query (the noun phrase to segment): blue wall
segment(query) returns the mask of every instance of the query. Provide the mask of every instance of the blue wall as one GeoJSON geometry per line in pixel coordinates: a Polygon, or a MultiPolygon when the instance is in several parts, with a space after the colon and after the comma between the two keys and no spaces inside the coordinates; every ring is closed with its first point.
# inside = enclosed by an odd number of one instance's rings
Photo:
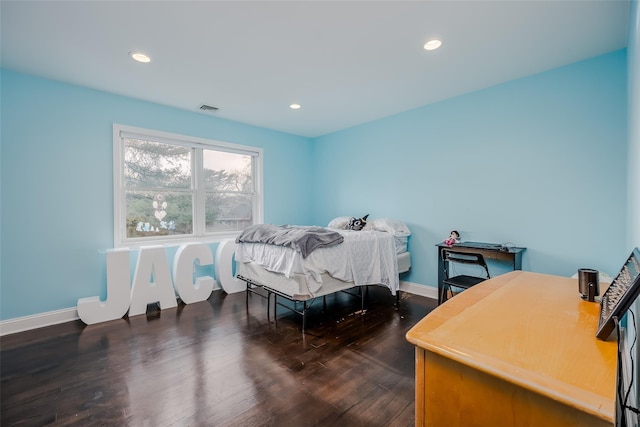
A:
{"type": "Polygon", "coordinates": [[[264,151],[265,183],[265,222],[324,225],[334,216],[371,214],[372,218],[389,217],[405,220],[413,232],[410,242],[414,269],[402,279],[425,285],[436,285],[436,243],[446,238],[451,228],[460,229],[465,240],[508,241],[528,248],[524,258],[524,269],[569,276],[584,265],[613,273],[626,255],[626,124],[626,52],[620,51],[425,107],[312,140],[4,70],[1,75],[2,127],[1,131],[0,270],[1,320],[74,307],[78,298],[105,294],[105,250],[113,246],[112,123],[116,123],[262,147],[264,151]]]}
{"type": "MultiPolygon", "coordinates": [[[[628,254],[626,246],[626,149],[626,52],[622,50],[376,121],[319,138],[314,147],[315,162],[324,166],[327,173],[315,180],[315,223],[325,223],[334,216],[371,214],[371,218],[392,217],[406,221],[413,233],[410,242],[414,269],[403,280],[434,286],[437,282],[437,253],[434,245],[448,237],[451,228],[461,231],[463,240],[513,243],[528,248],[524,256],[524,270],[571,276],[581,267],[595,268],[614,274],[628,254]]],[[[505,265],[494,265],[494,273],[504,271],[505,265]]]]}
{"type": "Polygon", "coordinates": [[[112,124],[116,123],[260,147],[264,150],[265,222],[304,223],[311,217],[311,196],[308,191],[312,184],[308,171],[311,166],[312,143],[309,139],[83,88],[3,70],[1,77],[2,126],[1,131],[1,279],[0,288],[2,320],[76,306],[78,298],[106,294],[106,250],[113,247],[113,147],[112,124]]]}
{"type": "MultiPolygon", "coordinates": [[[[629,125],[629,153],[628,157],[629,171],[628,180],[629,186],[628,190],[629,204],[628,216],[629,228],[629,239],[628,244],[629,250],[634,247],[640,247],[640,5],[638,0],[632,0],[630,4],[630,21],[628,39],[628,81],[629,105],[628,109],[629,125]]],[[[640,317],[636,318],[640,324],[640,317]]]]}

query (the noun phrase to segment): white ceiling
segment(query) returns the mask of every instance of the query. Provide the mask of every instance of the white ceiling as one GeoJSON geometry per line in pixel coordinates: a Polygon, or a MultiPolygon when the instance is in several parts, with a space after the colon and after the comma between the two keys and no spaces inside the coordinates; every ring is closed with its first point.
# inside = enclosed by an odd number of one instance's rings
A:
{"type": "Polygon", "coordinates": [[[625,47],[628,28],[629,0],[589,1],[279,1],[1,1],[1,64],[5,68],[303,136],[314,137],[625,47]],[[130,60],[129,51],[143,51],[152,57],[152,62],[144,65],[130,60]],[[440,38],[444,44],[438,51],[426,52],[421,46],[432,37],[440,38]],[[201,103],[219,107],[220,111],[206,113],[199,110],[201,103]],[[290,110],[289,103],[301,103],[300,110],[290,110]]]}

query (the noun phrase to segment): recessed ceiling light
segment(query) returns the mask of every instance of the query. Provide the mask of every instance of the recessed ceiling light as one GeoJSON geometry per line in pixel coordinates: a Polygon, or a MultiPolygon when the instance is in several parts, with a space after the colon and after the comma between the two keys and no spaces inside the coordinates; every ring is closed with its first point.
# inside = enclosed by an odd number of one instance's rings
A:
{"type": "Polygon", "coordinates": [[[302,105],[294,103],[289,106],[292,109],[300,109],[302,105]]]}
{"type": "Polygon", "coordinates": [[[145,54],[140,52],[134,52],[136,51],[132,52],[129,52],[129,56],[136,61],[143,63],[149,63],[151,60],[151,58],[145,54]]]}
{"type": "Polygon", "coordinates": [[[434,39],[429,41],[424,44],[424,49],[427,50],[434,50],[439,48],[442,44],[442,42],[441,41],[437,39],[434,39]]]}

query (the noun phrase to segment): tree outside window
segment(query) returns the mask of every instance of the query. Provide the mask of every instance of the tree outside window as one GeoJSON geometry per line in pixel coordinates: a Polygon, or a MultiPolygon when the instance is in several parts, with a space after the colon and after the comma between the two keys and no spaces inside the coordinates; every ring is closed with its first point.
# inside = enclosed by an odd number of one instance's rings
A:
{"type": "Polygon", "coordinates": [[[180,239],[222,236],[237,233],[248,226],[262,221],[262,203],[257,184],[260,180],[261,151],[251,147],[240,147],[232,144],[209,141],[116,126],[114,132],[116,170],[122,170],[115,182],[115,193],[116,216],[121,222],[116,224],[116,244],[128,245],[135,243],[180,239]]]}

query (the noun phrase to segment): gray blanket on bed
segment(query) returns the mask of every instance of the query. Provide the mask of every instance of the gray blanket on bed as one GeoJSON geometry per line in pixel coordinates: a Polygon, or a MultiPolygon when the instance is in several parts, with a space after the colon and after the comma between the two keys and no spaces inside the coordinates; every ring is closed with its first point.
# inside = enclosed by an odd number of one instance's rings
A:
{"type": "Polygon", "coordinates": [[[339,244],[343,242],[344,238],[340,233],[321,227],[305,226],[291,226],[289,225],[279,226],[268,224],[258,224],[247,227],[236,239],[236,243],[263,243],[289,247],[299,252],[304,259],[314,250],[321,247],[327,247],[339,244]]]}

